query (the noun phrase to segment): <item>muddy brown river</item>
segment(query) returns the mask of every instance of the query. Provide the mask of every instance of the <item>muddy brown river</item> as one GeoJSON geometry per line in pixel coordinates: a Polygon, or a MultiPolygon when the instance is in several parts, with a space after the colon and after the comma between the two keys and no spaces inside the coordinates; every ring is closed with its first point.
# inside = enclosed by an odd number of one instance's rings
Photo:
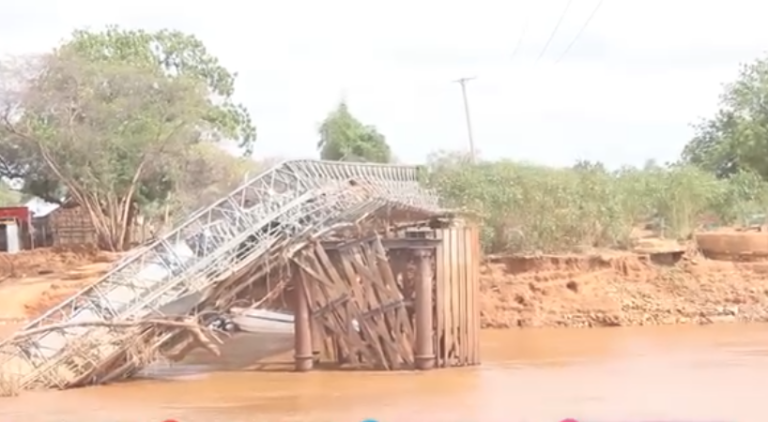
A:
{"type": "Polygon", "coordinates": [[[250,339],[239,341],[220,361],[198,357],[184,364],[152,369],[147,378],[113,385],[66,391],[25,393],[18,397],[0,399],[0,421],[54,422],[159,422],[171,418],[180,422],[247,421],[358,422],[368,418],[386,422],[421,420],[455,422],[559,421],[568,417],[591,421],[756,421],[765,419],[765,390],[768,377],[768,325],[726,325],[712,326],[502,331],[483,332],[483,366],[418,373],[378,373],[349,371],[298,373],[287,372],[289,353],[243,370],[249,362],[250,339]]]}

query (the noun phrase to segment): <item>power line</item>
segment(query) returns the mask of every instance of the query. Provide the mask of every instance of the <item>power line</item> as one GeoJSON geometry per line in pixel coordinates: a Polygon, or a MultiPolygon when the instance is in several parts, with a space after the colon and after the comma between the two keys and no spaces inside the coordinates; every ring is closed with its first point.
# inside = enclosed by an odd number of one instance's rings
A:
{"type": "Polygon", "coordinates": [[[565,7],[560,16],[544,47],[541,52],[536,61],[537,63],[543,57],[547,50],[554,37],[562,23],[572,3],[572,0],[568,0],[565,7]]]}
{"type": "Polygon", "coordinates": [[[559,63],[567,54],[570,50],[576,43],[588,26],[597,13],[603,3],[604,0],[599,0],[595,7],[593,9],[585,22],[577,33],[575,37],[559,57],[556,61],[555,64],[559,63]]]}
{"type": "Polygon", "coordinates": [[[453,82],[459,83],[461,87],[464,106],[466,123],[468,134],[468,138],[470,150],[470,157],[473,164],[476,162],[475,149],[473,137],[473,132],[471,123],[470,112],[466,88],[466,83],[472,80],[476,79],[476,77],[465,77],[459,79],[453,82]]]}
{"type": "Polygon", "coordinates": [[[515,47],[512,53],[511,58],[512,60],[516,56],[521,46],[523,40],[526,34],[530,18],[529,8],[525,10],[525,18],[522,30],[515,47]]]}
{"type": "Polygon", "coordinates": [[[522,30],[511,56],[512,60],[516,56],[521,46],[523,40],[525,36],[528,24],[528,20],[526,19],[522,30]]]}

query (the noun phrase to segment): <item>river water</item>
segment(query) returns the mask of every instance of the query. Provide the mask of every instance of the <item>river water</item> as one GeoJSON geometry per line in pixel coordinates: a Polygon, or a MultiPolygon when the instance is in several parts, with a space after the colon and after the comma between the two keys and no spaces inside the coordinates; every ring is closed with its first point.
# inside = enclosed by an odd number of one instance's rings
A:
{"type": "Polygon", "coordinates": [[[217,362],[202,359],[152,371],[154,377],[112,385],[66,391],[25,393],[18,397],[0,399],[0,420],[32,422],[159,422],[171,418],[181,422],[244,421],[356,422],[371,418],[381,421],[408,421],[421,420],[455,422],[557,421],[570,417],[580,420],[607,421],[695,420],[752,422],[765,419],[765,391],[768,374],[768,325],[734,325],[585,329],[549,329],[483,332],[482,367],[403,373],[363,373],[355,371],[318,371],[300,374],[287,371],[290,353],[272,359],[269,363],[241,370],[249,353],[243,345],[217,362]]]}

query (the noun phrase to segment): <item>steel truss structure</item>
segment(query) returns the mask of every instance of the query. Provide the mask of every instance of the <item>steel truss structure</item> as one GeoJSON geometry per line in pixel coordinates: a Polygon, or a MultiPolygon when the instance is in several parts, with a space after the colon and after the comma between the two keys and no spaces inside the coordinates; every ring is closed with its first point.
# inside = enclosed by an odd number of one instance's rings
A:
{"type": "Polygon", "coordinates": [[[101,280],[81,291],[24,327],[22,331],[34,333],[20,340],[0,342],[0,379],[12,379],[19,389],[42,387],[65,387],[86,382],[98,367],[125,349],[126,330],[89,323],[128,321],[165,315],[187,314],[196,306],[203,291],[237,271],[273,253],[275,248],[290,245],[290,240],[325,231],[337,224],[358,219],[367,213],[383,207],[437,214],[441,213],[437,197],[419,185],[419,168],[408,166],[329,162],[310,160],[285,161],[257,176],[214,204],[198,212],[148,247],[133,254],[119,262],[101,280]],[[75,347],[78,343],[88,347],[75,347]]]}

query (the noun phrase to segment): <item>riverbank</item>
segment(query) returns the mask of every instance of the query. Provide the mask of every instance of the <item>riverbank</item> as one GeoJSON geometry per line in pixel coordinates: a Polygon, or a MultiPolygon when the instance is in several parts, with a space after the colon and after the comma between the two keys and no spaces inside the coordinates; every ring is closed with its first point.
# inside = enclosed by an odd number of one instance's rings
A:
{"type": "Polygon", "coordinates": [[[598,254],[560,256],[498,257],[488,259],[481,268],[481,312],[483,328],[534,327],[592,327],[715,323],[743,321],[768,321],[768,262],[734,262],[709,260],[696,253],[681,253],[658,260],[659,255],[609,252],[598,254]]]}
{"type": "MultiPolygon", "coordinates": [[[[678,247],[637,253],[609,251],[569,255],[506,256],[487,257],[480,269],[480,303],[482,327],[490,328],[637,326],[642,325],[701,324],[717,322],[768,321],[768,260],[753,262],[737,262],[707,259],[693,248],[678,247]]],[[[57,251],[42,249],[0,257],[0,335],[11,332],[11,327],[30,319],[101,277],[120,255],[89,251],[57,251]]],[[[765,239],[768,246],[768,234],[762,233],[754,238],[765,239]]],[[[754,243],[751,250],[760,249],[754,243]]]]}
{"type": "Polygon", "coordinates": [[[0,254],[0,337],[12,333],[15,327],[35,317],[101,278],[121,255],[88,249],[63,251],[49,248],[42,248],[15,254],[0,254]]]}

